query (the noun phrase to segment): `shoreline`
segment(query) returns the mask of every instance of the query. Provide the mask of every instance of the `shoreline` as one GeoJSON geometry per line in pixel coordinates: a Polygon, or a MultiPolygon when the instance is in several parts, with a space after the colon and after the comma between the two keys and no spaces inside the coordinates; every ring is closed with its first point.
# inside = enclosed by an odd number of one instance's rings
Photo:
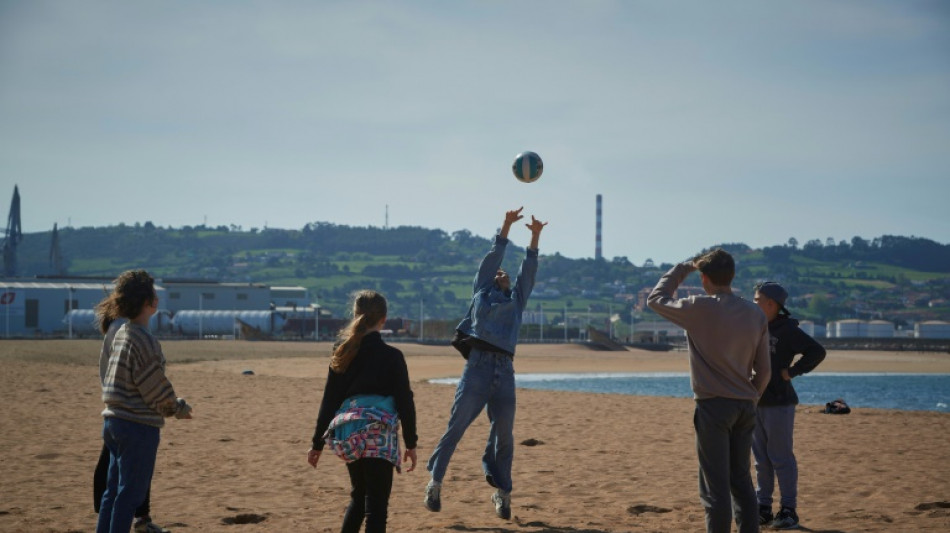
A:
{"type": "MultiPolygon", "coordinates": [[[[329,342],[299,342],[220,340],[179,340],[161,342],[168,365],[186,364],[200,368],[213,368],[240,372],[252,366],[264,373],[289,377],[326,377],[326,363],[333,345],[329,342]]],[[[667,372],[689,372],[688,354],[684,351],[660,352],[638,349],[617,352],[593,350],[577,344],[544,344],[526,343],[519,346],[513,362],[518,374],[599,372],[604,373],[667,372]]],[[[898,352],[854,350],[829,350],[826,358],[815,372],[931,374],[950,374],[950,354],[939,352],[898,352]]],[[[101,341],[97,339],[52,340],[0,340],[0,363],[11,360],[97,366],[101,341]]],[[[465,361],[451,346],[399,342],[391,344],[404,352],[412,381],[417,382],[435,378],[459,377],[465,361]]]]}

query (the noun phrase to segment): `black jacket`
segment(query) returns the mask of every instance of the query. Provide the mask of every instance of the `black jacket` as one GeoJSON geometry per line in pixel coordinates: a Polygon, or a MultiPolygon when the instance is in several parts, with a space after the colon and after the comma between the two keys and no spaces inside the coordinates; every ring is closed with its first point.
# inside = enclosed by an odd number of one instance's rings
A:
{"type": "Polygon", "coordinates": [[[826,352],[823,346],[798,327],[798,321],[788,316],[780,316],[769,323],[771,361],[772,372],[770,381],[759,401],[760,406],[798,405],[799,400],[791,381],[786,381],[782,375],[782,369],[787,369],[791,378],[810,372],[824,360],[826,352]],[[801,358],[792,365],[794,359],[797,354],[802,354],[801,358]]]}
{"type": "Polygon", "coordinates": [[[371,332],[362,339],[358,352],[345,372],[339,374],[330,369],[328,376],[312,442],[313,449],[322,450],[325,444],[322,436],[345,399],[358,394],[371,394],[393,397],[400,421],[404,440],[407,449],[415,449],[417,442],[415,407],[406,364],[402,352],[384,342],[379,332],[371,332]]]}

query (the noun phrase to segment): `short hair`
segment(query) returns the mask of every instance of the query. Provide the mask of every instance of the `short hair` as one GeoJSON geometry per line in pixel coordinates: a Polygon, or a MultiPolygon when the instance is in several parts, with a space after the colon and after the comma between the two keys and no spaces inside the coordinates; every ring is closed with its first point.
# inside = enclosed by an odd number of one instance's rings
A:
{"type": "Polygon", "coordinates": [[[693,261],[699,271],[706,275],[712,283],[718,286],[729,286],[734,278],[735,272],[735,262],[732,256],[722,248],[718,248],[700,255],[693,261]]]}

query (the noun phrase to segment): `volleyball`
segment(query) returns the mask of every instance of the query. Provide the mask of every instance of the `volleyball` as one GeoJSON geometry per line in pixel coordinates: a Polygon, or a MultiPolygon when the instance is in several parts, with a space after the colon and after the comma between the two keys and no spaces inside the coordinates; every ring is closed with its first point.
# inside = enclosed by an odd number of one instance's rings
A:
{"type": "Polygon", "coordinates": [[[516,178],[523,183],[531,183],[539,179],[543,171],[543,163],[540,157],[537,153],[530,151],[525,151],[516,156],[512,165],[512,170],[516,178]]]}

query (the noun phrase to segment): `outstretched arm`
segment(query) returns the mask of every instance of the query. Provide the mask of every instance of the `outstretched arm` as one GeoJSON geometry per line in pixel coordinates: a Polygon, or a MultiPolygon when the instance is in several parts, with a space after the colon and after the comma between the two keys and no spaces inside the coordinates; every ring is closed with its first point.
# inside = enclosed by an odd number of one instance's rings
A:
{"type": "Polygon", "coordinates": [[[539,238],[542,230],[547,224],[547,222],[542,222],[538,220],[532,215],[532,221],[530,224],[526,224],[526,227],[531,231],[532,235],[531,242],[529,248],[534,250],[538,250],[539,238]]]}
{"type": "Polygon", "coordinates": [[[513,288],[513,292],[518,301],[519,308],[522,310],[526,307],[528,299],[533,289],[538,265],[538,243],[540,234],[543,228],[548,223],[543,223],[539,221],[532,216],[532,222],[526,225],[532,233],[531,244],[526,251],[526,255],[523,261],[513,288]]]}
{"type": "Polygon", "coordinates": [[[507,236],[509,232],[511,225],[522,218],[521,212],[523,208],[518,208],[517,210],[507,211],[505,215],[505,220],[499,234],[496,238],[490,251],[483,259],[476,274],[474,284],[474,293],[489,286],[494,283],[494,278],[498,270],[501,266],[508,240],[507,236]]]}
{"type": "Polygon", "coordinates": [[[505,219],[499,235],[507,240],[510,228],[513,223],[518,221],[522,219],[521,211],[523,210],[523,207],[520,207],[516,210],[507,211],[505,215],[505,219]]]}

